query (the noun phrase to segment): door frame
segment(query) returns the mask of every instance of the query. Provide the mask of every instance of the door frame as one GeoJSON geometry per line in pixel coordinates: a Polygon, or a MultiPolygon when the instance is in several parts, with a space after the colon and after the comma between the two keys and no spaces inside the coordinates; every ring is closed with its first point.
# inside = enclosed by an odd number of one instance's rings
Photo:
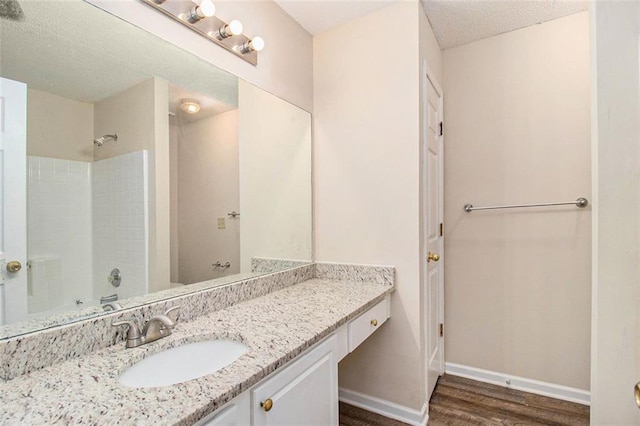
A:
{"type": "MultiPolygon", "coordinates": [[[[425,397],[428,393],[429,385],[427,381],[428,375],[427,367],[429,360],[429,354],[427,350],[427,344],[429,336],[428,317],[428,275],[426,257],[427,222],[429,213],[428,197],[426,197],[428,171],[427,170],[427,151],[428,111],[427,107],[428,101],[428,86],[430,81],[439,96],[439,103],[438,108],[440,113],[439,121],[444,122],[444,92],[442,87],[435,77],[426,60],[423,60],[421,76],[421,94],[422,112],[421,116],[422,130],[420,137],[420,207],[421,211],[420,218],[420,255],[421,317],[423,349],[422,376],[424,380],[425,397]]],[[[444,224],[444,134],[438,140],[440,154],[439,159],[439,222],[444,224]]],[[[439,241],[439,253],[443,263],[440,270],[438,287],[439,297],[439,323],[444,324],[444,262],[445,258],[444,247],[444,235],[439,241]]],[[[439,341],[440,367],[440,375],[444,374],[445,366],[444,335],[439,341]]]]}

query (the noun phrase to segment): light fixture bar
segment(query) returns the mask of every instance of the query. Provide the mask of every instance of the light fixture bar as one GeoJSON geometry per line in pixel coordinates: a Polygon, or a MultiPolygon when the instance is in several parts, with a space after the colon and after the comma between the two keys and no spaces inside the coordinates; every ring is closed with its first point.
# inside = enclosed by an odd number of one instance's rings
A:
{"type": "MultiPolygon", "coordinates": [[[[257,65],[259,49],[246,49],[245,47],[251,45],[252,38],[242,34],[231,34],[230,25],[215,16],[206,17],[195,20],[193,15],[194,7],[198,4],[191,1],[177,0],[160,0],[139,0],[142,2],[187,27],[198,34],[255,66],[257,65]],[[226,37],[220,37],[221,30],[226,33],[226,37]]],[[[237,27],[236,21],[231,22],[237,27]]]]}

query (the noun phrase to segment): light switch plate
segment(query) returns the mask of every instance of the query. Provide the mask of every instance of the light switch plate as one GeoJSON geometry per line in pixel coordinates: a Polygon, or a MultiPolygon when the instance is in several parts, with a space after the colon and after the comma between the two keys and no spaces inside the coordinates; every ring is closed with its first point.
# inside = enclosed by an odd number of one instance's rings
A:
{"type": "Polygon", "coordinates": [[[226,229],[226,222],[224,217],[222,217],[217,219],[217,228],[220,229],[226,229]]]}

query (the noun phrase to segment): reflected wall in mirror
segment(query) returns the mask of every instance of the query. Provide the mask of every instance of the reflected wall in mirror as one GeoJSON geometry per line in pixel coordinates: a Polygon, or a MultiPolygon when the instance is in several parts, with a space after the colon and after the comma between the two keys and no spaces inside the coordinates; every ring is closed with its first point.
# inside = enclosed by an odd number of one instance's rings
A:
{"type": "MultiPolygon", "coordinates": [[[[61,2],[23,2],[24,22],[0,20],[2,96],[6,101],[2,113],[20,110],[20,102],[5,96],[12,81],[21,82],[26,103],[26,155],[3,156],[4,163],[26,164],[27,176],[10,176],[24,181],[27,203],[25,253],[5,251],[6,261],[19,258],[28,268],[5,277],[0,304],[0,337],[7,337],[104,313],[105,303],[129,307],[311,261],[311,155],[310,114],[227,73],[181,49],[80,0],[61,2]]],[[[4,221],[3,230],[21,225],[4,221]]]]}

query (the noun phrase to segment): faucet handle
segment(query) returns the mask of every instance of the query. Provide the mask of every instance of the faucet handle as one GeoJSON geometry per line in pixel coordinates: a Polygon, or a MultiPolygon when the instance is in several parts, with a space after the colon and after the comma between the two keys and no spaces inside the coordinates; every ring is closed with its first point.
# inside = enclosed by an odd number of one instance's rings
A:
{"type": "MultiPolygon", "coordinates": [[[[163,314],[166,316],[167,316],[172,312],[180,309],[182,307],[178,305],[170,308],[163,314]]],[[[179,313],[178,314],[175,321],[176,323],[179,319],[179,313]]]]}
{"type": "Polygon", "coordinates": [[[122,306],[117,302],[107,302],[102,305],[103,310],[106,311],[113,310],[113,311],[122,309],[122,306]]]}
{"type": "Polygon", "coordinates": [[[126,346],[127,348],[134,347],[139,345],[141,340],[141,334],[139,329],[137,325],[132,321],[128,320],[123,320],[125,321],[113,322],[112,325],[114,327],[125,326],[129,327],[127,334],[127,339],[126,346]]]}

